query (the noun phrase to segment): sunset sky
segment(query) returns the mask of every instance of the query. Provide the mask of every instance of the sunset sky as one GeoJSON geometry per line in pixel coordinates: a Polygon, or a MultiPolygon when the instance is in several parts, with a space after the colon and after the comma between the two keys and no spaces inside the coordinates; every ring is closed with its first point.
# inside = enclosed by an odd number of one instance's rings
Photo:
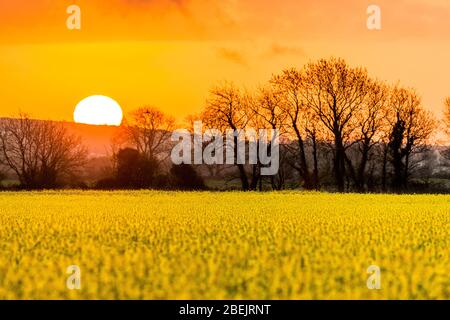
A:
{"type": "Polygon", "coordinates": [[[106,95],[116,100],[126,112],[144,105],[153,105],[168,113],[180,118],[202,109],[209,88],[219,81],[228,80],[253,88],[269,79],[271,75],[287,67],[300,67],[310,60],[335,56],[345,58],[350,64],[366,66],[373,76],[415,87],[422,96],[426,107],[440,115],[445,97],[450,95],[450,2],[446,0],[323,0],[319,1],[307,0],[161,0],[0,0],[0,116],[9,116],[22,110],[38,118],[72,121],[73,109],[80,100],[94,94],[106,95]],[[366,9],[371,4],[378,4],[382,10],[382,31],[369,31],[366,27],[366,9]],[[69,30],[66,26],[66,7],[76,3],[81,9],[81,30],[69,30]]]}

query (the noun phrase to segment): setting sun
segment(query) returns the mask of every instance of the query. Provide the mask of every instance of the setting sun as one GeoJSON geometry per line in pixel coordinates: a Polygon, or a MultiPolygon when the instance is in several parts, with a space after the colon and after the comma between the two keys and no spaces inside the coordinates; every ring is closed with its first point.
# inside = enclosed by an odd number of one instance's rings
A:
{"type": "Polygon", "coordinates": [[[95,95],[86,98],[79,102],[75,109],[74,114],[74,121],[78,123],[88,124],[95,125],[111,125],[118,126],[122,123],[123,114],[122,110],[120,106],[117,102],[112,99],[108,97],[99,95],[95,95]]]}

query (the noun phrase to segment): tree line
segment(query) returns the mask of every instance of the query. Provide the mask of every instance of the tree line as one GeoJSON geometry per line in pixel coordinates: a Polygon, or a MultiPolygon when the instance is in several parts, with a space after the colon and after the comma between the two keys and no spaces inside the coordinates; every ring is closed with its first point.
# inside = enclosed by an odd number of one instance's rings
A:
{"type": "MultiPolygon", "coordinates": [[[[420,154],[427,150],[433,133],[437,127],[437,122],[433,115],[424,108],[420,97],[414,89],[389,84],[370,77],[366,69],[350,67],[344,60],[333,58],[310,63],[300,69],[287,69],[272,77],[268,83],[254,92],[243,91],[230,83],[225,83],[212,89],[201,117],[208,126],[216,128],[244,128],[249,127],[278,129],[284,139],[282,160],[297,172],[303,188],[307,190],[319,190],[322,186],[322,179],[331,172],[333,176],[333,187],[338,191],[354,190],[359,192],[379,190],[400,192],[407,189],[412,170],[421,164],[420,154]]],[[[250,170],[245,170],[242,165],[238,167],[243,190],[256,190],[260,179],[258,163],[250,170]]],[[[278,188],[274,182],[276,177],[271,177],[273,188],[278,188]]]]}
{"type": "Polygon", "coordinates": [[[206,188],[203,181],[192,166],[184,165],[171,166],[167,169],[164,164],[170,147],[168,140],[175,125],[174,120],[155,108],[145,107],[134,111],[127,122],[121,128],[119,135],[113,138],[114,141],[109,163],[103,168],[106,176],[95,181],[89,186],[83,180],[89,180],[89,168],[91,160],[88,151],[80,137],[71,134],[65,124],[60,122],[35,120],[26,114],[22,113],[15,118],[5,118],[0,120],[0,183],[9,173],[13,173],[19,183],[18,188],[29,190],[40,189],[75,188],[116,189],[146,189],[150,188],[167,189],[182,189],[197,190],[206,188]]]}
{"type": "MultiPolygon", "coordinates": [[[[349,66],[343,59],[331,58],[312,62],[299,69],[292,68],[273,75],[269,81],[254,91],[245,90],[229,82],[223,82],[211,89],[202,112],[186,118],[186,125],[193,131],[193,120],[202,120],[205,130],[209,128],[218,129],[224,136],[227,129],[271,129],[280,131],[280,168],[275,176],[261,176],[262,164],[208,165],[194,166],[190,164],[175,166],[170,163],[171,134],[177,127],[175,120],[154,107],[143,107],[131,113],[121,127],[120,135],[114,138],[108,174],[93,185],[98,188],[168,188],[201,189],[206,187],[202,177],[210,177],[223,181],[237,180],[242,190],[284,189],[298,187],[307,190],[324,190],[370,192],[402,192],[410,190],[412,177],[430,166],[430,156],[435,150],[432,144],[433,134],[437,132],[440,123],[423,105],[421,98],[414,89],[388,83],[371,77],[365,68],[349,66]]],[[[88,158],[81,141],[68,133],[64,126],[54,122],[34,121],[23,115],[16,119],[8,119],[0,123],[0,164],[16,175],[21,185],[31,188],[48,188],[58,186],[83,170],[88,158]]],[[[445,101],[446,111],[443,122],[450,125],[450,98],[445,101]]],[[[204,143],[204,148],[214,140],[204,143]]]]}

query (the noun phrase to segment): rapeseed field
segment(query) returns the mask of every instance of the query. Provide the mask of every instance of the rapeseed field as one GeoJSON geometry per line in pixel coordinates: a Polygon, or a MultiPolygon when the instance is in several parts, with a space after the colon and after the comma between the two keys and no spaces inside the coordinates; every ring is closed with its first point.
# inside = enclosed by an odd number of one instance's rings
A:
{"type": "Polygon", "coordinates": [[[139,191],[101,192],[97,191],[48,191],[20,193],[8,192],[0,193],[0,299],[450,299],[450,196],[432,195],[367,195],[289,192],[258,193],[228,192],[173,192],[139,191]],[[379,289],[368,287],[369,266],[379,267],[379,289]],[[72,275],[70,265],[79,268],[79,289],[69,286],[72,275]]]}

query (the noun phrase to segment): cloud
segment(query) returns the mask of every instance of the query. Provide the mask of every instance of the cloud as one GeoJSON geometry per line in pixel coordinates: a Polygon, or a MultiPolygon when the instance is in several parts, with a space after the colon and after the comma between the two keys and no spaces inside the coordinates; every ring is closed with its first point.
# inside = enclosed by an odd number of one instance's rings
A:
{"type": "MultiPolygon", "coordinates": [[[[131,15],[138,18],[144,14],[145,17],[146,13],[157,14],[166,18],[172,14],[176,14],[178,13],[182,14],[185,18],[190,19],[192,18],[191,10],[190,6],[192,2],[189,0],[109,0],[114,2],[112,3],[104,4],[99,4],[105,8],[113,8],[120,9],[123,17],[129,18],[129,15],[131,15]]],[[[93,1],[100,1],[98,0],[90,0],[93,1]]]]}
{"type": "MultiPolygon", "coordinates": [[[[67,2],[63,1],[33,0],[24,0],[4,1],[0,0],[0,43],[15,42],[52,42],[131,40],[147,41],[151,40],[238,41],[246,43],[250,40],[261,40],[267,43],[276,42],[290,44],[286,41],[327,41],[331,42],[360,41],[374,38],[384,40],[427,40],[431,38],[441,41],[447,41],[449,37],[450,22],[448,18],[450,7],[447,0],[376,0],[382,9],[382,32],[370,33],[366,27],[366,9],[368,4],[360,0],[344,0],[345,5],[338,1],[332,0],[313,1],[307,0],[285,0],[281,5],[269,0],[97,0],[76,0],[82,11],[82,32],[70,33],[64,28],[67,2]]],[[[266,54],[276,56],[302,54],[298,47],[275,45],[266,54]]]]}
{"type": "Polygon", "coordinates": [[[121,1],[131,5],[137,4],[136,5],[154,4],[158,4],[163,5],[170,4],[172,3],[178,6],[184,6],[190,1],[188,0],[121,0],[121,1]]]}
{"type": "Polygon", "coordinates": [[[268,57],[281,56],[289,55],[294,56],[302,56],[300,57],[306,56],[306,55],[305,51],[301,47],[285,45],[282,45],[275,43],[270,46],[270,47],[265,53],[264,55],[268,57]]]}
{"type": "Polygon", "coordinates": [[[240,52],[232,49],[224,48],[221,48],[217,49],[218,56],[223,59],[242,66],[248,66],[248,64],[247,60],[244,55],[240,52]]]}

